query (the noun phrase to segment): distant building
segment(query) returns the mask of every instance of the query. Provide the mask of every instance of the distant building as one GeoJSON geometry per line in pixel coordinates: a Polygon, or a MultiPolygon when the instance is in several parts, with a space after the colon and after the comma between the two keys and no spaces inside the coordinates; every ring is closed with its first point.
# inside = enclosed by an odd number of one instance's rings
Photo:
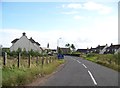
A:
{"type": "Polygon", "coordinates": [[[112,42],[110,46],[106,48],[106,52],[104,53],[108,54],[106,53],[114,54],[120,52],[120,44],[114,45],[113,46],[112,42]]]}
{"type": "Polygon", "coordinates": [[[69,54],[71,52],[70,48],[61,48],[60,46],[60,50],[62,54],[69,54]]]}
{"type": "Polygon", "coordinates": [[[42,51],[40,47],[39,48],[40,44],[39,43],[32,39],[32,36],[29,40],[27,37],[25,32],[24,32],[21,38],[17,39],[19,38],[14,39],[11,43],[12,43],[12,46],[10,47],[10,51],[17,51],[19,47],[23,52],[24,48],[26,51],[34,50],[32,51],[37,51],[41,53],[42,51]]]}
{"type": "Polygon", "coordinates": [[[98,45],[96,48],[92,48],[92,47],[89,49],[79,49],[76,51],[83,53],[91,53],[104,54],[115,54],[119,52],[120,52],[120,44],[115,45],[111,44],[109,47],[106,43],[106,45],[101,45],[103,46],[98,45]]]}
{"type": "Polygon", "coordinates": [[[106,49],[108,46],[107,44],[102,46],[98,45],[98,47],[96,47],[96,53],[103,54],[105,53],[106,49]]]}
{"type": "Polygon", "coordinates": [[[91,47],[89,50],[89,53],[96,53],[96,50],[98,49],[94,48],[91,47]]]}
{"type": "Polygon", "coordinates": [[[89,49],[77,49],[77,52],[84,53],[86,54],[89,53],[89,49]]]}

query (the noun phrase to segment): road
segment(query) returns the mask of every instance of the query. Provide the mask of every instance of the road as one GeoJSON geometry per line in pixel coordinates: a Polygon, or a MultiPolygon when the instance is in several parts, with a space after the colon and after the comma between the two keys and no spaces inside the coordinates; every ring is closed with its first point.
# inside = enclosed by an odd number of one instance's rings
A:
{"type": "Polygon", "coordinates": [[[48,78],[49,79],[40,86],[118,86],[118,72],[103,66],[97,64],[80,58],[78,57],[65,56],[66,63],[65,64],[61,69],[52,76],[48,78]]]}

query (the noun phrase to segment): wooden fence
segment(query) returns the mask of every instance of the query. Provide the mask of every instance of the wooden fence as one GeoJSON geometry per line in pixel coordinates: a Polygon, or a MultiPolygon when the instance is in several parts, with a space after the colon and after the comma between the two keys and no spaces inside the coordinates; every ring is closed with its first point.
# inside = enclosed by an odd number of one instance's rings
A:
{"type": "Polygon", "coordinates": [[[43,56],[39,57],[41,56],[32,57],[31,55],[25,56],[27,57],[23,59],[21,56],[23,56],[19,53],[18,52],[17,58],[13,58],[13,57],[8,58],[8,56],[6,52],[5,52],[3,56],[3,58],[1,58],[3,63],[3,67],[19,67],[17,68],[22,67],[26,67],[31,68],[29,67],[34,66],[41,65],[43,67],[44,64],[48,64],[51,63],[56,60],[56,56],[43,56]]]}

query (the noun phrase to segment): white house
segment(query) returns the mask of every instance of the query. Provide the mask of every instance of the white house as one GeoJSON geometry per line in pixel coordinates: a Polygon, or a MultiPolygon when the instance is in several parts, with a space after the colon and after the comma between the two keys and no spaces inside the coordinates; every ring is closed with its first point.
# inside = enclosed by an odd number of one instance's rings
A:
{"type": "Polygon", "coordinates": [[[34,51],[38,51],[40,54],[42,51],[40,47],[39,48],[40,44],[39,43],[34,41],[32,38],[32,36],[29,40],[27,37],[25,31],[20,39],[15,39],[11,42],[12,44],[11,48],[10,46],[10,51],[15,51],[19,49],[17,48],[21,48],[22,52],[25,48],[26,51],[30,51],[32,49],[34,51]]]}

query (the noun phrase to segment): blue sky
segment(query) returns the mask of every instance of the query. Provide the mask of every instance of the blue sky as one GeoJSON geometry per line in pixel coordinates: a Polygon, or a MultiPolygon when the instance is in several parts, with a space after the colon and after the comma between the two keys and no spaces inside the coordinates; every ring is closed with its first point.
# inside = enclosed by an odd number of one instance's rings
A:
{"type": "Polygon", "coordinates": [[[118,2],[98,2],[94,1],[90,0],[92,1],[80,2],[2,2],[2,27],[0,27],[0,37],[1,42],[0,42],[4,47],[8,47],[12,46],[11,41],[16,38],[20,38],[22,36],[22,32],[26,32],[28,38],[32,37],[41,44],[41,47],[46,47],[48,42],[49,44],[50,42],[50,48],[56,48],[58,39],[61,37],[59,41],[59,45],[63,48],[66,43],[71,43],[75,44],[76,48],[80,48],[95,47],[99,44],[102,45],[113,43],[113,44],[117,44],[118,42],[118,2]]]}

